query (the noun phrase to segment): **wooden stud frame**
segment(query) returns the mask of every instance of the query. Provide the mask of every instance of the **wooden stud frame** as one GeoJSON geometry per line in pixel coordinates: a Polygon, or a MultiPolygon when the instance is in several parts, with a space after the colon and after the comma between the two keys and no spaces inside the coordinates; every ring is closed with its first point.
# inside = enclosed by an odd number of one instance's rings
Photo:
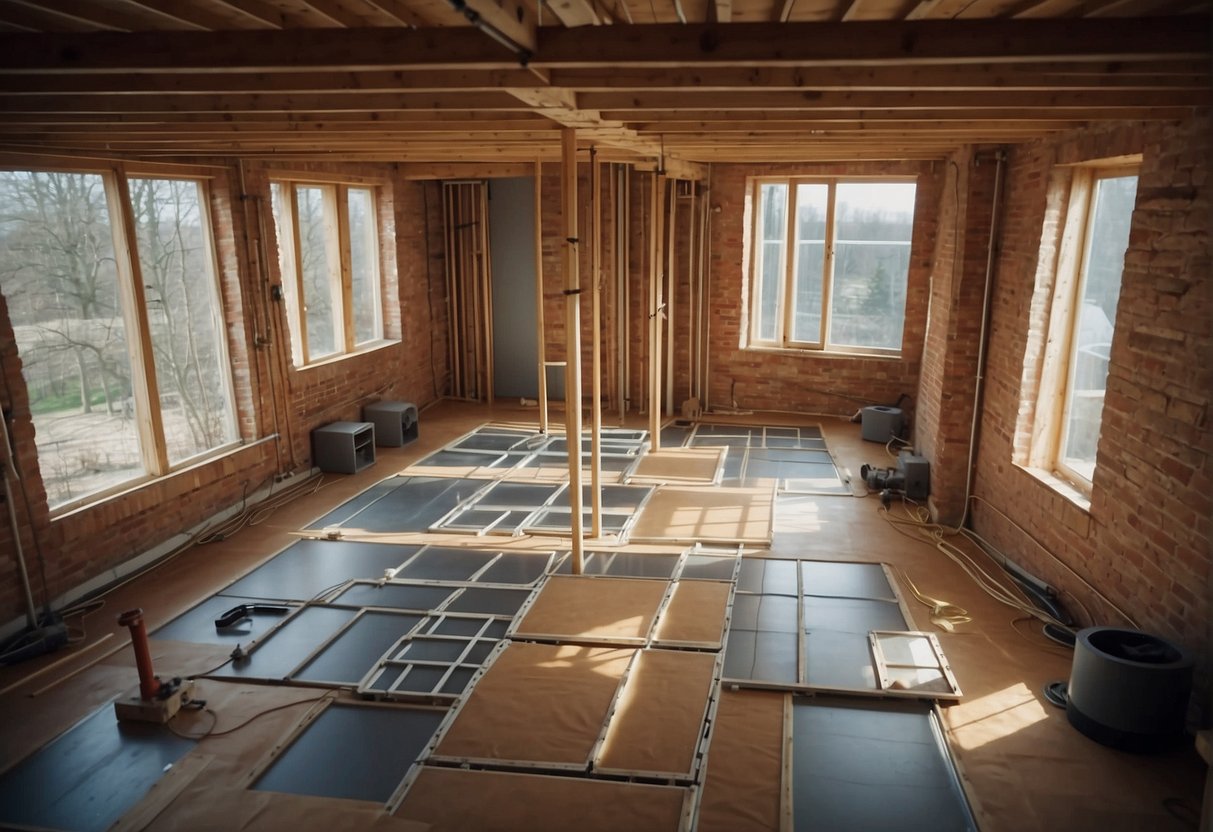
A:
{"type": "Polygon", "coordinates": [[[948,692],[930,691],[930,698],[958,700],[962,697],[962,693],[936,636],[932,633],[921,631],[898,631],[872,630],[868,635],[877,681],[882,691],[897,691],[891,685],[888,668],[908,668],[938,670],[949,688],[948,692]],[[881,636],[899,636],[922,639],[930,647],[935,661],[935,665],[907,665],[894,663],[889,661],[881,645],[881,636]]]}

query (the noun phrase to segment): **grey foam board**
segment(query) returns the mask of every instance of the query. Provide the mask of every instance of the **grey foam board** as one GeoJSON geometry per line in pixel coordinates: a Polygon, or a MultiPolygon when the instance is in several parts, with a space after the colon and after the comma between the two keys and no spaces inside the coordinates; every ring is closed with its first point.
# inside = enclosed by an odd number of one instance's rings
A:
{"type": "Polygon", "coordinates": [[[799,594],[797,578],[797,565],[795,561],[760,558],[743,558],[737,580],[737,591],[757,593],[790,595],[794,597],[799,594]]]}
{"type": "Polygon", "coordinates": [[[792,765],[794,829],[798,832],[827,829],[836,832],[900,832],[929,828],[933,832],[970,832],[977,828],[955,775],[955,771],[932,726],[930,709],[923,704],[887,701],[845,702],[822,698],[793,697],[793,756],[792,765]]]}
{"type": "Polygon", "coordinates": [[[396,573],[396,579],[401,580],[421,580],[458,582],[465,581],[488,564],[494,558],[495,552],[447,547],[427,547],[396,573]]]}
{"type": "Polygon", "coordinates": [[[444,713],[440,711],[387,707],[367,707],[335,705],[326,709],[278,758],[255,785],[254,789],[334,798],[386,802],[430,740],[444,713]]]}
{"type": "Polygon", "coordinates": [[[861,563],[802,561],[801,566],[804,595],[893,600],[896,596],[882,566],[876,563],[861,563]]]}
{"type": "Polygon", "coordinates": [[[292,544],[266,563],[224,589],[221,594],[250,598],[305,601],[313,599],[321,591],[354,579],[379,579],[386,569],[398,566],[418,551],[419,546],[343,541],[301,540],[292,544]]]}
{"type": "Polygon", "coordinates": [[[782,595],[765,595],[737,593],[734,598],[732,613],[731,626],[739,629],[769,632],[795,633],[799,630],[798,602],[796,598],[782,595]]]}
{"type": "Polygon", "coordinates": [[[538,554],[506,552],[485,572],[479,577],[478,582],[526,585],[531,584],[543,575],[549,562],[549,556],[545,554],[538,554]]]}
{"type": "Polygon", "coordinates": [[[262,641],[246,659],[232,662],[211,674],[218,677],[278,680],[284,679],[313,652],[356,614],[352,609],[315,606],[303,609],[262,641]]]}
{"type": "Polygon", "coordinates": [[[426,585],[389,583],[381,585],[377,583],[360,583],[351,586],[333,599],[332,603],[356,607],[379,607],[405,610],[426,611],[437,609],[453,593],[455,589],[426,585]]]}
{"type": "Polygon", "coordinates": [[[357,684],[392,645],[422,621],[425,616],[378,612],[366,612],[356,621],[297,673],[292,677],[297,680],[351,684],[357,684]]]}
{"type": "Polygon", "coordinates": [[[798,675],[797,666],[798,639],[795,633],[764,632],[731,628],[726,642],[723,677],[731,679],[745,679],[785,684],[796,684],[798,675]]]}
{"type": "Polygon", "coordinates": [[[286,613],[282,615],[259,613],[248,617],[233,627],[217,630],[214,624],[215,619],[240,604],[265,604],[265,599],[215,595],[192,608],[151,633],[152,638],[207,644],[246,644],[262,635],[276,624],[280,622],[286,613]]]}
{"type": "Polygon", "coordinates": [[[118,723],[111,705],[107,704],[0,777],[0,824],[50,829],[67,829],[88,832],[104,830],[135,805],[167,769],[194,747],[195,741],[176,736],[163,726],[144,723],[118,723]]]}
{"type": "Polygon", "coordinates": [[[473,587],[467,589],[447,607],[447,611],[456,612],[479,613],[489,615],[513,616],[529,596],[531,590],[502,589],[473,587]]]}
{"type": "Polygon", "coordinates": [[[807,632],[823,631],[844,632],[866,635],[870,630],[907,630],[908,626],[900,607],[894,602],[868,599],[832,598],[804,596],[804,625],[807,632]]]}
{"type": "Polygon", "coordinates": [[[463,478],[411,477],[406,476],[387,481],[393,486],[373,501],[353,512],[343,511],[341,507],[313,524],[313,529],[336,525],[345,528],[354,528],[374,532],[423,532],[465,500],[484,487],[484,481],[463,478]]]}

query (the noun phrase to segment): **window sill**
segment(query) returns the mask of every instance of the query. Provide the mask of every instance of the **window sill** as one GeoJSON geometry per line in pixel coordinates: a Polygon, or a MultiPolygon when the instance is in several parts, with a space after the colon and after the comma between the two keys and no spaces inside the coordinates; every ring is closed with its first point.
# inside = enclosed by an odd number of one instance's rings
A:
{"type": "Polygon", "coordinates": [[[1066,500],[1082,512],[1089,515],[1091,508],[1091,497],[1077,488],[1072,484],[1046,469],[1024,466],[1020,465],[1019,468],[1066,500]]]}
{"type": "Polygon", "coordinates": [[[398,340],[383,339],[359,345],[351,352],[334,354],[303,365],[295,365],[295,371],[304,372],[314,369],[329,366],[347,359],[355,358],[375,352],[402,343],[398,340]]]}
{"type": "Polygon", "coordinates": [[[857,359],[901,361],[903,355],[899,352],[874,352],[850,351],[771,346],[765,345],[752,345],[743,348],[744,351],[784,355],[792,355],[833,359],[857,359]]]}
{"type": "Polygon", "coordinates": [[[219,460],[237,455],[245,451],[277,438],[277,433],[272,435],[248,442],[239,441],[225,445],[191,459],[180,467],[160,476],[144,475],[112,488],[50,510],[50,519],[52,523],[59,522],[90,511],[105,503],[123,499],[146,489],[167,483],[174,478],[186,475],[219,460]]]}

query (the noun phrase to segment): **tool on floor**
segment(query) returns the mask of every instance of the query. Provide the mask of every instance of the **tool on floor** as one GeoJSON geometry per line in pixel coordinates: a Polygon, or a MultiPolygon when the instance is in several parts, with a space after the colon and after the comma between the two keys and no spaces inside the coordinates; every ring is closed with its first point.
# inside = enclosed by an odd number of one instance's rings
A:
{"type": "Polygon", "coordinates": [[[162,680],[154,674],[153,666],[142,609],[137,608],[123,613],[118,617],[118,624],[129,628],[139,677],[139,689],[114,702],[116,716],[120,720],[166,723],[186,704],[190,702],[195,682],[175,677],[168,681],[162,680]]]}
{"type": "Polygon", "coordinates": [[[930,494],[929,475],[929,462],[923,457],[902,450],[897,461],[897,468],[879,468],[865,464],[861,466],[860,473],[869,490],[881,492],[882,501],[887,501],[891,495],[903,493],[909,498],[919,500],[925,499],[930,494]]]}
{"type": "Polygon", "coordinates": [[[255,615],[266,615],[283,616],[291,612],[288,607],[277,605],[255,604],[242,604],[229,609],[214,620],[216,630],[220,631],[233,628],[255,615]]]}

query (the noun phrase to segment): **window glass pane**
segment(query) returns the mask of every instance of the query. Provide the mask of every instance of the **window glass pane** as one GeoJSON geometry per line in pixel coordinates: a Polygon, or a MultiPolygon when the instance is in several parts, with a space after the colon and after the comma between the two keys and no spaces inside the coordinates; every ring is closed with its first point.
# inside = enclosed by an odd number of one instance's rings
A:
{"type": "Polygon", "coordinates": [[[1062,463],[1089,482],[1093,476],[1115,317],[1137,183],[1136,175],[1098,180],[1095,188],[1083,272],[1080,278],[1080,300],[1076,314],[1065,406],[1066,411],[1065,434],[1062,444],[1062,463]]]}
{"type": "Polygon", "coordinates": [[[203,214],[201,185],[195,181],[132,178],[128,181],[152,347],[167,451],[172,464],[231,442],[237,439],[222,315],[213,256],[203,214]]]}
{"type": "Polygon", "coordinates": [[[136,429],[129,354],[104,179],[96,174],[35,172],[0,172],[0,287],[7,301],[30,398],[39,464],[51,509],[143,475],[144,471],[136,429]]]}
{"type": "Polygon", "coordinates": [[[355,342],[359,344],[379,339],[382,335],[382,317],[380,303],[380,278],[378,266],[378,250],[373,193],[370,189],[350,188],[348,192],[348,210],[352,280],[352,293],[355,342]]]}
{"type": "Polygon", "coordinates": [[[334,285],[339,287],[340,263],[336,231],[337,217],[329,215],[330,209],[326,199],[328,188],[301,185],[296,188],[296,219],[299,231],[299,258],[303,281],[303,294],[308,360],[314,360],[334,353],[344,345],[339,342],[338,321],[340,316],[333,299],[334,285]]]}
{"type": "Polygon", "coordinates": [[[872,348],[897,349],[901,346],[914,209],[915,185],[911,183],[841,183],[837,186],[835,216],[835,256],[831,289],[829,340],[832,345],[872,348]]]}
{"type": "Polygon", "coordinates": [[[795,280],[793,297],[792,340],[818,343],[821,339],[822,295],[826,224],[828,205],[828,185],[801,183],[796,188],[796,245],[794,269],[795,280]]]}
{"type": "Polygon", "coordinates": [[[760,188],[760,207],[759,226],[761,233],[759,252],[760,262],[758,296],[758,340],[771,341],[778,339],[780,308],[780,292],[785,270],[784,261],[785,240],[787,231],[786,224],[787,184],[762,184],[760,188]]]}

